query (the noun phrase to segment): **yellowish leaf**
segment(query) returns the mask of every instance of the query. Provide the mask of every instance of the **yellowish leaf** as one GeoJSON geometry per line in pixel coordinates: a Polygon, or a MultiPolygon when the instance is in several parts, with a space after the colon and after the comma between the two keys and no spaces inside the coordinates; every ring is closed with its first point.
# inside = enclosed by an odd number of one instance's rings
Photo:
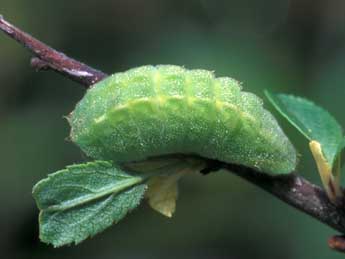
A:
{"type": "Polygon", "coordinates": [[[324,156],[322,151],[322,147],[320,143],[312,139],[309,144],[310,149],[312,153],[318,169],[323,185],[328,196],[333,203],[337,200],[337,197],[341,197],[342,193],[340,187],[339,179],[340,171],[340,159],[338,158],[335,165],[334,170],[324,156]]]}
{"type": "Polygon", "coordinates": [[[149,205],[155,210],[168,217],[172,217],[172,216],[175,211],[176,205],[176,201],[178,194],[178,181],[186,172],[176,173],[171,175],[165,176],[160,176],[152,177],[148,182],[148,189],[145,195],[148,200],[149,205]]]}

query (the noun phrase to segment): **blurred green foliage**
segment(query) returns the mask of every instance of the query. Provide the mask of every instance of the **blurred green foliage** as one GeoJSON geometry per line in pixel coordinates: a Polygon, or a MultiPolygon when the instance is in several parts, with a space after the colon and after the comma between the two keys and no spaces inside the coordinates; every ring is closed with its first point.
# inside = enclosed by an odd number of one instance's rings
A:
{"type": "MultiPolygon", "coordinates": [[[[230,174],[221,173],[205,176],[193,175],[182,181],[176,215],[170,220],[143,206],[119,224],[79,246],[55,249],[38,242],[37,210],[30,192],[33,184],[48,174],[76,161],[85,161],[83,154],[68,140],[69,126],[62,116],[68,114],[83,94],[83,89],[67,79],[53,73],[36,73],[28,67],[29,54],[13,41],[0,34],[0,117],[1,209],[0,254],[5,258],[45,258],[66,257],[83,258],[87,257],[110,258],[245,258],[340,258],[344,256],[328,249],[326,240],[334,231],[275,199],[262,191],[230,174]]],[[[10,21],[47,43],[73,57],[109,73],[145,64],[172,64],[183,65],[189,68],[201,68],[214,70],[218,76],[231,76],[243,82],[244,88],[263,96],[263,89],[304,95],[329,110],[345,126],[345,118],[341,106],[345,91],[343,85],[345,45],[344,1],[334,0],[330,1],[284,0],[275,1],[205,0],[151,0],[49,1],[1,0],[1,13],[10,21]]],[[[301,155],[298,171],[306,177],[319,184],[317,172],[305,140],[282,120],[279,120],[301,155]]]]}

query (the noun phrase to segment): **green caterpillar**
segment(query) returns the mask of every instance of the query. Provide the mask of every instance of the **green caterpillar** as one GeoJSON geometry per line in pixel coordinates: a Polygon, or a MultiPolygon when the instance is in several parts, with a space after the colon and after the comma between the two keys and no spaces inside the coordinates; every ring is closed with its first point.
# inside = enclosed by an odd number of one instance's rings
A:
{"type": "Polygon", "coordinates": [[[166,216],[171,217],[175,210],[178,193],[178,180],[184,175],[194,172],[209,170],[210,159],[254,168],[264,173],[283,174],[293,172],[296,166],[296,151],[271,114],[263,108],[262,101],[253,94],[241,91],[240,83],[228,77],[216,78],[212,72],[204,70],[188,70],[178,66],[162,65],[135,68],[123,73],[117,73],[92,86],[68,118],[71,128],[71,139],[90,157],[98,161],[69,166],[65,169],[50,175],[36,184],[33,189],[33,194],[40,212],[40,239],[44,242],[52,244],[56,247],[72,243],[78,243],[117,222],[138,205],[144,196],[152,208],[166,216]]]}
{"type": "Polygon", "coordinates": [[[191,155],[196,155],[203,158],[220,160],[224,162],[238,164],[253,168],[263,172],[281,174],[293,172],[296,166],[296,153],[294,148],[279,126],[273,116],[263,108],[262,101],[255,95],[241,90],[240,83],[231,78],[225,77],[216,78],[212,72],[205,70],[188,70],[178,66],[167,65],[145,66],[132,69],[122,73],[117,73],[96,84],[89,90],[70,115],[68,119],[71,126],[71,139],[89,156],[95,159],[108,160],[121,165],[125,165],[129,162],[146,160],[150,158],[176,154],[191,155]]]}

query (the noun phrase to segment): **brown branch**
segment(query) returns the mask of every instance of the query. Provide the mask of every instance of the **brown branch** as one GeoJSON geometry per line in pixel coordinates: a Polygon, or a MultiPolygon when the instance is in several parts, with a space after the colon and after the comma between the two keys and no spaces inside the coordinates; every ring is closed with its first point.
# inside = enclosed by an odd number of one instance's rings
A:
{"type": "Polygon", "coordinates": [[[107,74],[92,68],[80,62],[68,57],[64,54],[55,50],[38,40],[14,26],[7,21],[0,15],[0,29],[9,36],[14,39],[21,44],[32,53],[36,58],[31,59],[31,66],[37,70],[47,70],[49,69],[59,73],[86,87],[86,88],[99,81],[107,77],[107,74]]]}
{"type": "MultiPolygon", "coordinates": [[[[217,161],[209,160],[209,167],[201,171],[204,173],[222,168],[228,170],[268,192],[284,202],[309,215],[340,232],[345,234],[345,213],[344,206],[340,204],[336,205],[329,201],[325,192],[319,187],[311,183],[302,177],[295,174],[291,174],[282,176],[272,176],[238,165],[228,164],[217,161]]],[[[40,70],[51,69],[87,87],[101,80],[107,76],[106,74],[68,57],[62,53],[58,52],[7,22],[0,15],[0,29],[12,38],[16,40],[33,53],[36,58],[31,59],[31,64],[35,69],[40,70]]],[[[345,251],[345,237],[337,236],[329,239],[329,246],[334,249],[341,251],[345,251]]]]}
{"type": "Polygon", "coordinates": [[[342,233],[345,233],[345,211],[341,201],[338,206],[330,202],[325,191],[318,187],[299,175],[293,174],[273,176],[256,171],[252,169],[241,166],[223,163],[221,167],[228,170],[242,178],[250,182],[275,196],[286,203],[324,223],[325,224],[342,233]]]}
{"type": "MultiPolygon", "coordinates": [[[[301,176],[292,173],[287,175],[278,175],[274,176],[257,171],[251,168],[245,167],[241,165],[230,164],[214,160],[208,160],[208,167],[201,172],[204,174],[215,170],[224,169],[248,181],[273,195],[284,202],[309,215],[338,231],[345,234],[345,211],[343,201],[338,201],[337,204],[332,203],[328,198],[326,192],[319,187],[311,183],[301,176]]],[[[345,238],[344,240],[344,253],[345,251],[345,238]]],[[[336,246],[335,241],[331,245],[336,246]]],[[[341,239],[337,238],[337,242],[341,239]]]]}

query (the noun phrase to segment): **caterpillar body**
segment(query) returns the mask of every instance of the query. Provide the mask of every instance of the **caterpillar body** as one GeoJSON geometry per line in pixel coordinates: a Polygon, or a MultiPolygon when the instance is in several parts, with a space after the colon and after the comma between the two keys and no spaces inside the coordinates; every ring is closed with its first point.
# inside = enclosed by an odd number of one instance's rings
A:
{"type": "Polygon", "coordinates": [[[110,76],[91,87],[69,117],[71,128],[71,139],[90,157],[103,160],[110,160],[123,165],[130,162],[146,160],[150,158],[176,154],[191,155],[197,155],[204,158],[220,160],[224,162],[238,164],[257,169],[262,172],[283,174],[293,172],[296,166],[296,151],[270,112],[264,109],[262,100],[252,93],[242,91],[240,83],[228,77],[216,78],[213,72],[205,70],[188,70],[180,66],[166,65],[157,66],[143,66],[110,76]]]}

